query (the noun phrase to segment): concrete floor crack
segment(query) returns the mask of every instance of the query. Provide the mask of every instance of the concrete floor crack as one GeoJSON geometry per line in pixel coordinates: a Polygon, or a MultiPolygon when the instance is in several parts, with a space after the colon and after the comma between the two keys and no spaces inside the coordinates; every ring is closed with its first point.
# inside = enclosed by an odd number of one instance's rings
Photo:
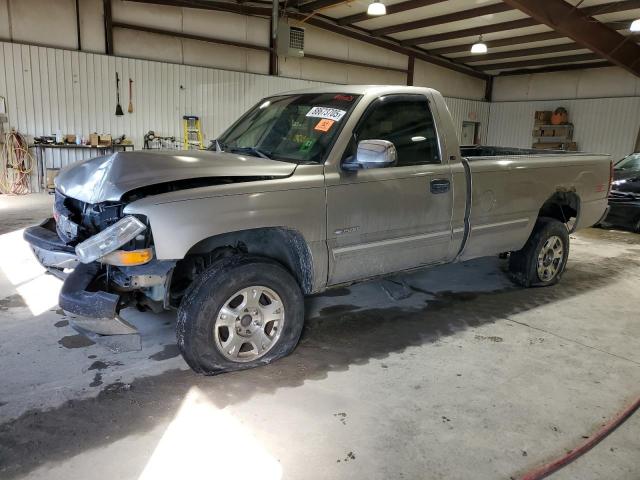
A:
{"type": "Polygon", "coordinates": [[[524,322],[521,322],[510,318],[509,321],[517,324],[523,326],[548,334],[569,342],[579,345],[583,347],[595,350],[600,352],[617,358],[623,360],[630,362],[640,367],[640,362],[634,360],[605,350],[591,345],[586,344],[577,340],[570,338],[564,336],[542,328],[533,326],[524,322]]]}

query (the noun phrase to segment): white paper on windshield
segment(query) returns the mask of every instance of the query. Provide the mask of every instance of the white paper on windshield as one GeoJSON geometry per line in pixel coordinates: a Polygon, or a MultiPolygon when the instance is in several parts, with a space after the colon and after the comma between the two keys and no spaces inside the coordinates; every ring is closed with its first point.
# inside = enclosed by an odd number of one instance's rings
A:
{"type": "Polygon", "coordinates": [[[340,121],[342,117],[346,114],[346,111],[338,109],[332,108],[315,106],[306,115],[306,117],[314,117],[333,120],[336,121],[340,121]]]}

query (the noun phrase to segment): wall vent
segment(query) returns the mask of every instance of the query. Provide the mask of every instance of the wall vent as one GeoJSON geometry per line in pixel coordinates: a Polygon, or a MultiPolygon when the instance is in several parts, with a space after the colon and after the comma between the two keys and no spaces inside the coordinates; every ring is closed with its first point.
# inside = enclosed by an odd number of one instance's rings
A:
{"type": "Polygon", "coordinates": [[[293,26],[289,26],[285,20],[281,20],[278,26],[277,39],[277,54],[282,56],[293,57],[304,57],[304,40],[305,32],[304,28],[293,26]]]}

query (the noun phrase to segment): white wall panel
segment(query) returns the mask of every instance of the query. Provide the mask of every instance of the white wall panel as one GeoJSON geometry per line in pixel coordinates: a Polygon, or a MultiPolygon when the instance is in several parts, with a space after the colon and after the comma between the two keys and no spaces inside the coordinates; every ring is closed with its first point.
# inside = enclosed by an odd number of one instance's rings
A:
{"type": "Polygon", "coordinates": [[[515,102],[492,102],[489,118],[489,134],[486,143],[493,145],[520,147],[530,147],[532,141],[531,134],[534,127],[534,112],[538,110],[553,110],[561,105],[569,111],[569,119],[574,125],[574,139],[578,144],[579,150],[591,152],[612,154],[615,158],[620,158],[633,150],[640,126],[640,97],[622,98],[580,99],[515,102]]]}
{"type": "Polygon", "coordinates": [[[77,32],[76,27],[75,0],[48,0],[44,2],[40,0],[9,0],[12,40],[18,42],[24,42],[49,45],[64,48],[77,48],[77,32]]]}
{"type": "Polygon", "coordinates": [[[619,97],[640,96],[640,79],[618,67],[601,68],[532,74],[495,77],[493,88],[493,101],[508,101],[541,100],[611,97],[619,97]]]}
{"type": "MultiPolygon", "coordinates": [[[[151,129],[164,136],[182,137],[182,115],[189,114],[200,116],[206,143],[219,134],[259,99],[275,93],[304,88],[321,84],[317,82],[157,62],[0,42],[0,95],[6,97],[10,124],[19,131],[32,136],[51,135],[59,129],[63,133],[87,135],[92,132],[109,133],[115,137],[124,134],[133,139],[137,150],[143,147],[143,135],[151,129]],[[121,104],[126,114],[121,117],[115,116],[116,97],[115,80],[116,70],[121,78],[121,104]],[[129,77],[134,80],[134,113],[127,114],[129,77]]],[[[50,168],[59,168],[89,155],[88,151],[58,150],[47,152],[46,165],[50,168]]]]}
{"type": "Polygon", "coordinates": [[[182,8],[157,4],[152,5],[148,4],[123,0],[112,1],[112,16],[114,21],[128,23],[139,24],[160,29],[164,29],[178,32],[182,30],[182,8]]]}
{"type": "MultiPolygon", "coordinates": [[[[125,134],[133,140],[137,149],[143,148],[143,135],[151,129],[163,136],[181,137],[181,115],[189,114],[201,116],[205,143],[219,134],[259,99],[270,94],[322,84],[318,82],[175,64],[0,42],[0,95],[6,96],[10,123],[19,131],[31,136],[54,135],[58,129],[64,134],[110,133],[115,137],[125,134]],[[115,116],[116,95],[115,82],[116,70],[121,78],[121,104],[126,114],[121,117],[115,116]],[[134,80],[134,114],[127,114],[129,77],[134,80]]],[[[481,123],[481,138],[485,140],[489,108],[486,102],[446,97],[459,135],[464,120],[475,120],[481,123]]],[[[366,82],[376,72],[387,83],[402,83],[403,73],[336,64],[308,59],[317,69],[330,65],[342,73],[344,83],[366,82]]],[[[46,167],[60,168],[91,154],[87,151],[57,150],[47,152],[46,167]]],[[[327,80],[336,80],[332,75],[326,75],[327,80]]]]}
{"type": "Polygon", "coordinates": [[[459,73],[446,68],[418,60],[416,60],[414,70],[414,85],[434,88],[442,92],[446,96],[462,98],[476,99],[480,100],[484,98],[485,92],[485,81],[480,79],[459,73]]]}
{"type": "Polygon", "coordinates": [[[103,0],[83,0],[79,3],[81,42],[82,50],[86,52],[97,53],[101,53],[105,52],[105,42],[104,23],[103,4],[103,0]]]}
{"type": "MultiPolygon", "coordinates": [[[[114,21],[169,31],[196,34],[268,47],[270,34],[269,19],[224,12],[156,4],[152,5],[124,0],[111,0],[114,21]]],[[[115,28],[113,33],[115,54],[124,57],[267,74],[268,70],[268,55],[264,52],[189,40],[144,32],[115,28]]],[[[0,0],[0,41],[9,41],[75,50],[77,46],[75,0],[0,0]]],[[[407,69],[407,56],[332,32],[304,24],[306,32],[305,47],[307,53],[397,69],[407,69]]],[[[279,57],[280,76],[335,83],[406,84],[405,74],[376,68],[364,68],[314,60],[279,57]]],[[[435,87],[447,95],[464,98],[483,99],[485,81],[417,60],[415,74],[415,84],[435,87]]],[[[105,50],[103,0],[81,0],[79,10],[82,51],[102,54],[105,50]]]]}
{"type": "Polygon", "coordinates": [[[8,4],[9,0],[0,0],[0,39],[10,39],[11,35],[10,33],[9,10],[8,11],[9,6],[8,4]]]}
{"type": "Polygon", "coordinates": [[[479,131],[480,143],[486,143],[487,135],[489,124],[489,117],[490,105],[488,102],[477,100],[471,100],[449,97],[445,97],[446,102],[452,117],[455,129],[459,140],[462,133],[462,123],[465,121],[478,122],[480,125],[479,131]]]}
{"type": "MultiPolygon", "coordinates": [[[[126,29],[114,29],[113,35],[114,41],[114,51],[115,55],[127,57],[169,62],[174,63],[183,63],[183,41],[181,38],[126,29]]],[[[217,45],[210,44],[213,48],[217,45]]]]}

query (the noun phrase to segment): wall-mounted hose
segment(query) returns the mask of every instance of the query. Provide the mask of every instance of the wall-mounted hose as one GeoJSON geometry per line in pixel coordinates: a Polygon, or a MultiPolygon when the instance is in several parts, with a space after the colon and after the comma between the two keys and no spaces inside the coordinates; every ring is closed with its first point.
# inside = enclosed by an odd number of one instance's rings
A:
{"type": "Polygon", "coordinates": [[[0,152],[0,192],[4,194],[22,195],[30,192],[30,177],[33,167],[33,158],[29,151],[28,144],[24,136],[15,130],[6,134],[0,152]]]}

